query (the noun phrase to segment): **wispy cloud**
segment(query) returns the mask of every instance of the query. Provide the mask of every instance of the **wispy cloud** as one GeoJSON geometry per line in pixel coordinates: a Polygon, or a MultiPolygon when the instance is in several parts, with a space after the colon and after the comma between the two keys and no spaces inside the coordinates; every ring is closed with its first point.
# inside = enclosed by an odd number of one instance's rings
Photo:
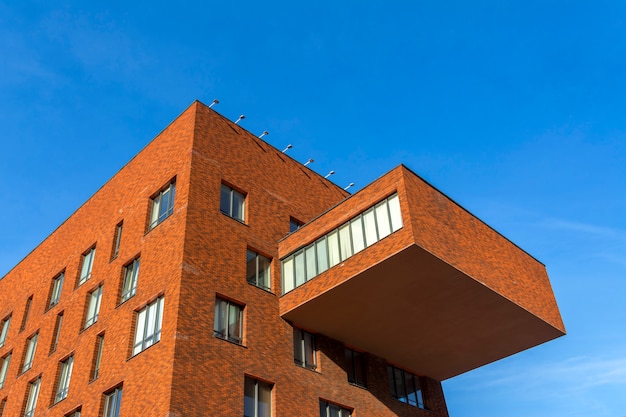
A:
{"type": "Polygon", "coordinates": [[[626,233],[613,228],[586,223],[552,218],[542,220],[541,225],[548,228],[565,230],[607,237],[619,237],[626,238],[626,233]]]}

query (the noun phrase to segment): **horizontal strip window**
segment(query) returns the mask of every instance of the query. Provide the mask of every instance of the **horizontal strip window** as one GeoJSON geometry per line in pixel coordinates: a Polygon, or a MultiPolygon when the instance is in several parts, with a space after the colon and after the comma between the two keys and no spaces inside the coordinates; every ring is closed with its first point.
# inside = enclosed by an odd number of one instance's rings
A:
{"type": "Polygon", "coordinates": [[[299,250],[282,260],[282,285],[283,294],[290,291],[368,247],[400,229],[403,225],[398,195],[394,194],[370,208],[313,243],[299,250]]]}

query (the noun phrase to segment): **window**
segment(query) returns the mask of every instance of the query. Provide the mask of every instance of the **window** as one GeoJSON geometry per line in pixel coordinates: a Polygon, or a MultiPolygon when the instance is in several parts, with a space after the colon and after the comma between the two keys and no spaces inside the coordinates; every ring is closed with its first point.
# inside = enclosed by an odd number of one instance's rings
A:
{"type": "Polygon", "coordinates": [[[96,336],[96,345],[93,366],[91,373],[91,379],[92,381],[98,378],[102,357],[104,338],[104,334],[96,336]]]}
{"type": "Polygon", "coordinates": [[[54,402],[56,403],[66,398],[68,393],[70,382],[73,366],[73,356],[69,357],[60,363],[61,370],[54,402]]]}
{"type": "Polygon", "coordinates": [[[366,376],[366,367],[365,354],[361,352],[346,348],[345,350],[346,372],[347,370],[348,381],[353,384],[363,387],[367,387],[366,376]]]}
{"type": "Polygon", "coordinates": [[[105,396],[104,412],[103,417],[119,417],[120,413],[120,408],[122,397],[122,389],[123,388],[119,387],[108,393],[105,396]]]}
{"type": "Polygon", "coordinates": [[[2,389],[6,380],[6,378],[12,354],[10,353],[0,359],[1,363],[0,364],[0,389],[2,389]]]}
{"type": "Polygon", "coordinates": [[[348,409],[326,401],[320,400],[320,417],[351,417],[353,411],[348,409]]]}
{"type": "Polygon", "coordinates": [[[60,297],[63,283],[64,279],[64,273],[61,273],[53,279],[52,289],[50,298],[49,309],[58,304],[60,297]]]}
{"type": "Polygon", "coordinates": [[[91,278],[92,268],[96,250],[95,247],[87,251],[82,257],[81,266],[78,285],[80,286],[85,282],[91,278]]]}
{"type": "Polygon", "coordinates": [[[247,256],[246,260],[247,266],[247,282],[258,287],[268,290],[270,290],[270,269],[271,259],[265,257],[251,250],[247,250],[247,256]]]}
{"type": "Polygon", "coordinates": [[[388,365],[388,373],[391,393],[392,397],[400,401],[419,408],[425,409],[423,397],[420,385],[419,377],[411,373],[390,365],[388,365]]]}
{"type": "Polygon", "coordinates": [[[312,334],[297,328],[293,328],[294,344],[294,361],[296,365],[311,369],[316,369],[316,355],[315,336],[312,334]]]}
{"type": "Polygon", "coordinates": [[[63,318],[63,312],[62,312],[57,315],[55,326],[54,333],[50,350],[50,353],[56,351],[59,342],[63,318]]]}
{"type": "Polygon", "coordinates": [[[5,398],[1,400],[0,401],[0,417],[4,417],[4,412],[6,405],[7,399],[5,398]]]}
{"type": "Polygon", "coordinates": [[[228,340],[232,342],[240,344],[242,343],[243,323],[243,307],[223,299],[217,298],[216,302],[214,324],[214,335],[217,337],[228,340]]]}
{"type": "Polygon", "coordinates": [[[81,417],[81,408],[78,408],[65,415],[65,417],[81,417]]]}
{"type": "Polygon", "coordinates": [[[29,384],[28,395],[26,403],[24,417],[33,417],[38,397],[41,378],[37,378],[37,379],[29,384]]]}
{"type": "Polygon", "coordinates": [[[244,223],[245,209],[245,195],[224,184],[221,185],[220,208],[221,212],[244,223]]]}
{"type": "Polygon", "coordinates": [[[36,347],[37,347],[38,333],[36,333],[28,339],[26,343],[26,347],[23,365],[22,368],[22,374],[28,370],[32,367],[33,360],[35,355],[36,347]]]}
{"type": "Polygon", "coordinates": [[[152,199],[152,203],[149,227],[149,231],[162,222],[173,213],[175,192],[175,183],[171,182],[155,196],[152,199]]]}
{"type": "Polygon", "coordinates": [[[111,257],[111,260],[116,259],[119,253],[123,227],[123,222],[118,223],[116,226],[115,232],[113,240],[113,245],[111,257]]]}
{"type": "Polygon", "coordinates": [[[342,262],[394,232],[403,227],[398,195],[394,194],[323,236],[316,241],[290,255],[282,260],[283,294],[288,292],[301,285],[332,267],[342,262]]]}
{"type": "Polygon", "coordinates": [[[0,322],[0,348],[3,347],[6,341],[11,319],[11,316],[9,315],[0,322]]]}
{"type": "Polygon", "coordinates": [[[245,377],[244,392],[244,417],[271,417],[271,394],[272,386],[269,384],[249,377],[245,377]]]}
{"type": "Polygon", "coordinates": [[[84,328],[87,328],[97,322],[101,302],[102,292],[102,285],[98,287],[88,295],[89,302],[86,316],[84,328]]]}
{"type": "Polygon", "coordinates": [[[138,257],[129,264],[125,266],[124,271],[124,278],[120,303],[124,302],[130,298],[135,295],[136,291],[140,264],[138,257]]]}
{"type": "Polygon", "coordinates": [[[136,355],[159,341],[161,333],[164,298],[160,297],[149,304],[137,313],[137,318],[136,327],[133,350],[133,355],[136,355]]]}
{"type": "Polygon", "coordinates": [[[297,220],[292,217],[290,217],[290,233],[291,233],[299,229],[303,224],[303,223],[297,220]]]}
{"type": "Polygon", "coordinates": [[[27,300],[24,312],[24,314],[22,318],[22,322],[20,327],[20,331],[22,331],[25,329],[28,319],[30,312],[30,308],[31,310],[33,296],[31,295],[27,300]]]}

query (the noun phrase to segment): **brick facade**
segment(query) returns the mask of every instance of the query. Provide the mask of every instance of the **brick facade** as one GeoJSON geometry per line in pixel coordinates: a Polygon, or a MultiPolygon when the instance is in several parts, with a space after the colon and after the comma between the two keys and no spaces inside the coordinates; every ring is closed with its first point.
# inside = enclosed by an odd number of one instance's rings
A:
{"type": "MultiPolygon", "coordinates": [[[[244,408],[244,381],[247,377],[272,384],[272,417],[318,416],[320,399],[351,409],[354,417],[419,416],[448,416],[440,382],[414,369],[406,369],[419,376],[428,411],[392,399],[387,372],[388,359],[367,351],[367,389],[347,383],[343,341],[316,333],[317,367],[314,371],[294,364],[293,325],[281,316],[281,297],[288,301],[298,295],[295,291],[282,297],[279,243],[289,232],[290,217],[306,223],[321,216],[329,228],[338,226],[352,214],[365,208],[371,198],[385,197],[402,177],[400,168],[363,196],[346,199],[345,216],[328,216],[328,211],[350,196],[345,191],[196,101],[0,281],[0,320],[10,317],[9,333],[0,351],[0,359],[10,353],[12,357],[0,399],[4,406],[4,417],[23,416],[30,382],[42,378],[35,416],[64,416],[79,408],[84,416],[98,416],[104,413],[105,395],[120,386],[123,392],[120,416],[242,416],[244,408]],[[160,341],[133,356],[133,345],[139,312],[159,297],[164,299],[160,341]],[[241,344],[214,337],[215,304],[218,297],[243,308],[243,339],[241,344]],[[246,253],[249,249],[271,259],[271,289],[267,291],[246,282],[246,253]],[[150,230],[149,225],[152,200],[173,180],[176,186],[173,213],[150,230]],[[245,196],[245,221],[241,222],[220,212],[220,188],[223,183],[245,196]],[[125,267],[138,257],[141,262],[136,294],[120,303],[125,267]],[[62,361],[73,355],[75,361],[67,398],[54,403],[62,361]],[[91,293],[102,285],[102,299],[97,322],[84,328],[91,293]],[[96,248],[91,277],[78,286],[82,256],[91,248],[96,248]],[[28,338],[38,333],[38,342],[32,368],[21,373],[28,338]],[[64,282],[58,304],[49,307],[53,279],[64,273],[64,282]],[[98,337],[103,336],[102,358],[97,378],[93,379],[98,337]],[[118,255],[113,257],[117,225],[123,224],[118,255]],[[33,298],[24,328],[20,329],[29,296],[33,298]],[[58,343],[52,351],[60,314],[62,318],[58,343]]],[[[408,223],[393,241],[403,246],[415,226],[408,223]]],[[[319,236],[308,235],[308,224],[298,231],[298,244],[319,236]]],[[[402,195],[402,205],[419,204],[402,195]]]]}

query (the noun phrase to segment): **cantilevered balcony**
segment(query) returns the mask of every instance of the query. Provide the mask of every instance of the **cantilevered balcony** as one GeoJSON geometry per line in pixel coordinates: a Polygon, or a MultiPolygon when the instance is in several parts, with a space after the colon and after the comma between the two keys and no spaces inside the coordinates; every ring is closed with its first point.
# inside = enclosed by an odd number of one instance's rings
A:
{"type": "Polygon", "coordinates": [[[278,248],[282,264],[283,295],[280,300],[280,312],[284,318],[303,328],[320,333],[380,356],[395,364],[436,379],[443,380],[563,335],[565,330],[543,265],[438,191],[405,167],[400,166],[282,240],[278,248]]]}

